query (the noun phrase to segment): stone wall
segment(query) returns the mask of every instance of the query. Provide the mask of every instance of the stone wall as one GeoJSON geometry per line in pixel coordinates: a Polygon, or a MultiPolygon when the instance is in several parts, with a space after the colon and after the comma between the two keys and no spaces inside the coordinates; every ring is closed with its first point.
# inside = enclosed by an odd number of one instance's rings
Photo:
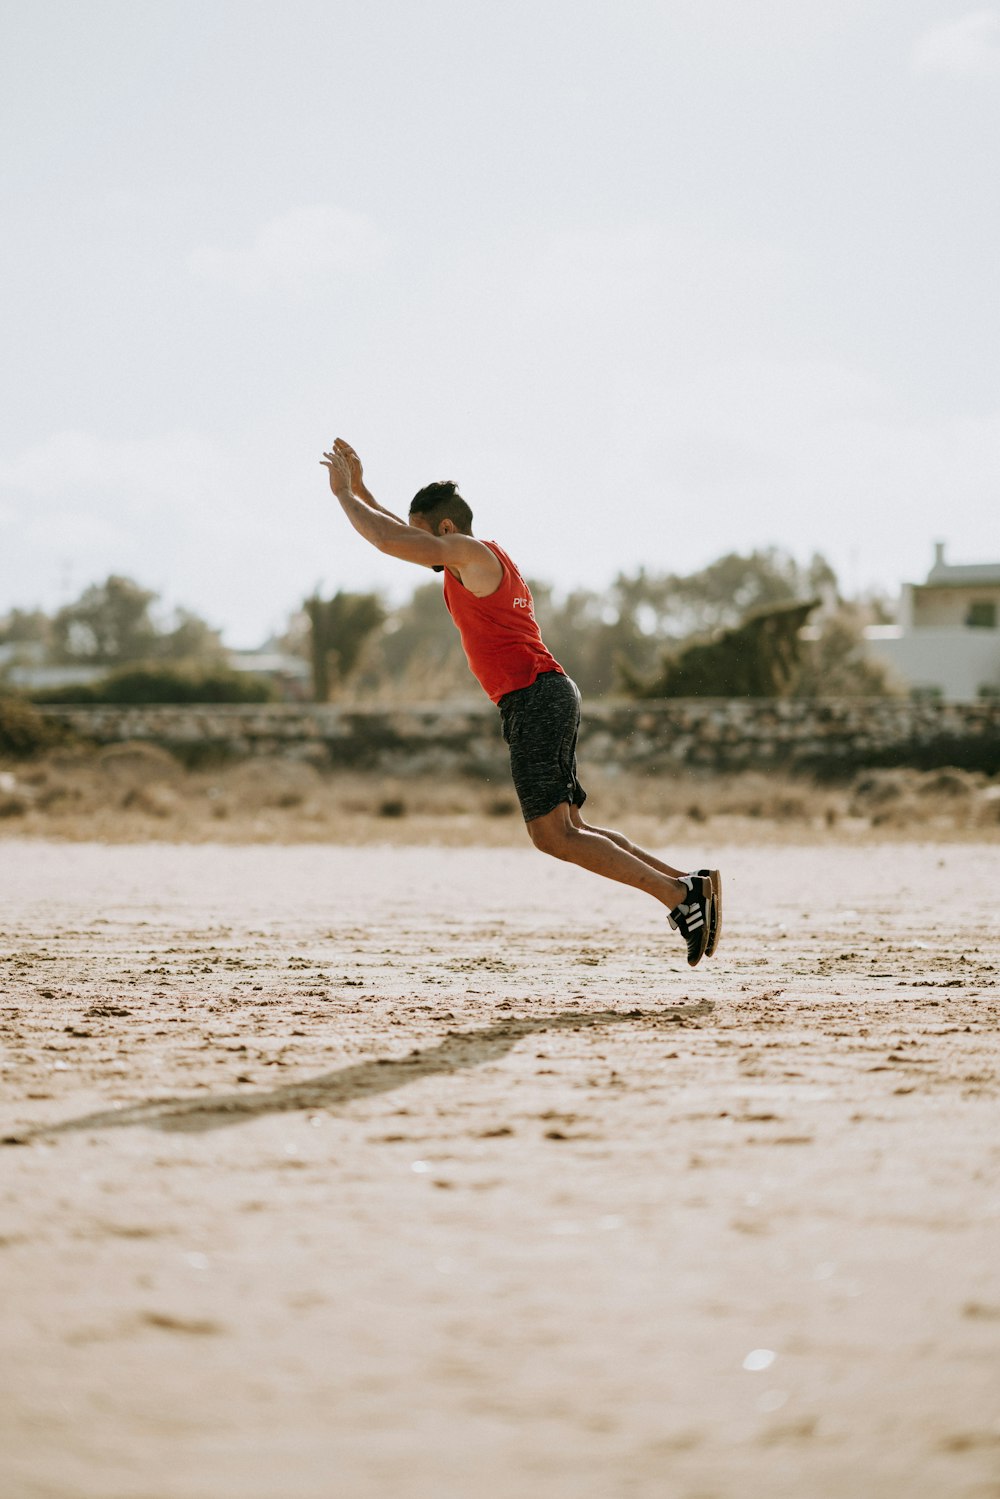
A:
{"type": "MultiPolygon", "coordinates": [[[[949,764],[1000,774],[1000,702],[956,704],[861,698],[837,700],[677,700],[635,703],[586,702],[580,744],[580,762],[657,772],[679,765],[708,770],[783,769],[826,776],[849,774],[862,766],[907,765],[925,769],[949,764]]],[[[506,756],[496,712],[487,701],[390,710],[323,705],[121,707],[93,706],[44,709],[85,739],[100,745],[142,739],[166,747],[192,765],[222,758],[268,755],[305,759],[321,767],[399,774],[455,771],[488,778],[504,767],[506,756]]]]}

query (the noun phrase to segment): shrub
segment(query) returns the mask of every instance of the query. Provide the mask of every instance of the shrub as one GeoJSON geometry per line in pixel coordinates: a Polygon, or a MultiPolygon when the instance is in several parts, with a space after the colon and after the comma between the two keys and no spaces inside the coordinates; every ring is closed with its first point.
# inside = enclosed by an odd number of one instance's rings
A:
{"type": "Polygon", "coordinates": [[[0,757],[25,758],[41,753],[67,738],[66,731],[62,726],[49,720],[39,713],[33,705],[22,698],[11,695],[0,695],[0,757]]]}
{"type": "Polygon", "coordinates": [[[748,615],[740,626],[725,630],[716,639],[694,640],[663,657],[659,674],[645,680],[622,659],[618,667],[626,690],[634,698],[713,697],[787,697],[799,671],[802,648],[800,632],[811,612],[819,606],[818,598],[807,602],[786,604],[748,615]]]}
{"type": "Polygon", "coordinates": [[[138,705],[163,705],[197,703],[220,704],[273,702],[277,695],[274,685],[265,677],[219,669],[196,669],[163,665],[152,665],[122,668],[95,682],[50,689],[34,694],[34,702],[51,704],[138,705]]]}
{"type": "Polygon", "coordinates": [[[96,765],[105,776],[117,784],[140,787],[179,778],[182,768],[177,758],[164,748],[154,743],[134,740],[108,744],[96,753],[96,765]]]}
{"type": "Polygon", "coordinates": [[[382,800],[378,805],[377,813],[381,818],[401,818],[407,815],[407,805],[405,801],[399,798],[390,798],[382,800]]]}
{"type": "Polygon", "coordinates": [[[244,810],[258,810],[302,806],[323,785],[319,772],[312,766],[303,762],[286,760],[279,757],[259,756],[245,762],[234,770],[229,778],[229,791],[237,806],[244,810]]]}

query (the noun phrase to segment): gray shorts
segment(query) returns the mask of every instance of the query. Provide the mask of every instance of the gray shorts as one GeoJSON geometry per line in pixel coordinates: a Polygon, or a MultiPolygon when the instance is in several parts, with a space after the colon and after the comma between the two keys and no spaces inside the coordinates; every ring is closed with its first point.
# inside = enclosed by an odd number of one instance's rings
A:
{"type": "Polygon", "coordinates": [[[574,682],[562,672],[545,672],[527,687],[504,695],[498,702],[503,736],[510,750],[511,772],[525,822],[547,815],[563,802],[582,807],[587,796],[577,777],[576,749],[580,718],[580,693],[574,682]]]}

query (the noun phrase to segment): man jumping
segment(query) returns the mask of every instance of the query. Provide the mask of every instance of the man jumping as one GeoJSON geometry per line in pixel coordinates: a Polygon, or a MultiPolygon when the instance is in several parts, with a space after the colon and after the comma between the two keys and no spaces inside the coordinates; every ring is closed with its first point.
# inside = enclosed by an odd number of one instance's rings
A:
{"type": "Polygon", "coordinates": [[[331,489],[357,533],[381,552],[444,573],[444,601],[460,633],[470,669],[499,710],[503,735],[509,749],[513,781],[529,836],[539,850],[650,894],[667,909],[670,924],[685,939],[689,966],[714,953],[721,931],[721,879],[716,869],[684,874],[637,846],[620,833],[588,824],[580,813],[587,796],[577,776],[576,749],[580,718],[580,691],[543,644],[534,615],[531,593],[514,563],[497,543],[472,536],[472,511],[451,480],[430,484],[413,496],[407,522],[378,504],[364,483],[361,460],[350,445],[338,437],[320,461],[328,470],[331,489]]]}

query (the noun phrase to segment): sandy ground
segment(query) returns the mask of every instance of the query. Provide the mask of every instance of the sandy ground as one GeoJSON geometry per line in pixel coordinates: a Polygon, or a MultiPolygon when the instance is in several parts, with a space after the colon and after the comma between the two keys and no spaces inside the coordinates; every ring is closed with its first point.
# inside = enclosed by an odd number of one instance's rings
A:
{"type": "MultiPolygon", "coordinates": [[[[0,844],[0,955],[3,1067],[0,1167],[0,1493],[7,1499],[419,1499],[931,1499],[1000,1496],[999,850],[994,843],[714,848],[727,879],[726,928],[717,958],[690,972],[653,902],[521,848],[116,846],[12,838],[0,844]]],[[[701,859],[697,827],[678,861],[701,859]]]]}

